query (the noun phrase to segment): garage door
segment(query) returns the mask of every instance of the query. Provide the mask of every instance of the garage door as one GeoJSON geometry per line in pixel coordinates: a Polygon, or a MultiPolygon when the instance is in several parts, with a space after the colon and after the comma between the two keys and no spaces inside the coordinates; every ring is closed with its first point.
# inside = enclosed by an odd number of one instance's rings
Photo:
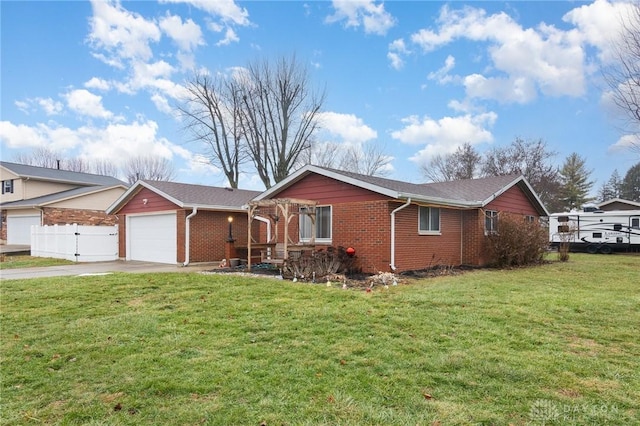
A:
{"type": "Polygon", "coordinates": [[[153,262],[175,264],[177,261],[177,234],[176,213],[170,213],[164,214],[137,216],[128,216],[127,231],[126,230],[128,253],[127,260],[149,261],[153,262]]]}
{"type": "Polygon", "coordinates": [[[31,245],[31,226],[33,225],[40,226],[40,218],[39,214],[34,216],[7,216],[7,244],[31,245]]]}

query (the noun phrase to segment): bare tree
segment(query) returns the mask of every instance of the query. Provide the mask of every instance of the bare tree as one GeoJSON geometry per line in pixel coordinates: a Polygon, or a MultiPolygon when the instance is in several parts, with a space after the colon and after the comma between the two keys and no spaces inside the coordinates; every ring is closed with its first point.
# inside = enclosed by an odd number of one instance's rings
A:
{"type": "Polygon", "coordinates": [[[113,162],[106,159],[95,159],[91,164],[91,168],[92,172],[99,175],[108,176],[119,177],[119,169],[113,162]]]}
{"type": "Polygon", "coordinates": [[[194,140],[203,142],[206,147],[205,155],[213,165],[220,167],[227,178],[231,188],[238,188],[240,168],[246,157],[243,147],[243,139],[241,121],[242,94],[243,90],[239,83],[233,76],[229,77],[220,75],[213,77],[202,74],[196,74],[186,85],[188,96],[185,103],[178,109],[186,123],[186,128],[193,134],[194,140]]]}
{"type": "MultiPolygon", "coordinates": [[[[629,13],[625,16],[621,16],[621,30],[619,36],[613,44],[615,62],[610,66],[603,68],[603,76],[611,90],[613,102],[627,117],[627,126],[637,137],[640,126],[640,4],[636,1],[630,7],[629,13]]],[[[640,153],[640,140],[632,144],[632,150],[640,153]]]]}
{"type": "Polygon", "coordinates": [[[45,147],[39,147],[34,149],[29,153],[22,153],[14,156],[14,160],[16,163],[40,167],[67,170],[64,166],[63,158],[62,154],[58,152],[45,147]]]}
{"type": "Polygon", "coordinates": [[[175,171],[170,161],[165,158],[157,156],[137,156],[129,159],[124,165],[123,170],[127,180],[130,184],[134,183],[138,180],[152,180],[159,181],[164,180],[168,181],[174,179],[175,175],[175,171]]]}
{"type": "Polygon", "coordinates": [[[542,140],[524,140],[517,137],[507,148],[494,148],[485,154],[481,172],[483,176],[498,176],[512,174],[521,174],[527,179],[542,201],[549,207],[554,207],[560,185],[558,170],[550,161],[557,153],[547,150],[546,143],[542,140]]]}
{"type": "Polygon", "coordinates": [[[466,143],[456,149],[454,153],[446,155],[437,155],[430,160],[428,164],[423,164],[420,168],[423,175],[427,180],[434,182],[450,181],[454,180],[469,179],[476,177],[481,166],[482,162],[482,157],[470,143],[466,143]]]}
{"type": "Polygon", "coordinates": [[[338,169],[346,170],[365,175],[372,176],[386,176],[390,171],[388,167],[393,159],[393,157],[386,155],[380,147],[374,144],[365,144],[364,146],[358,145],[353,145],[349,147],[344,151],[338,169]]]}
{"type": "Polygon", "coordinates": [[[242,83],[243,90],[242,97],[243,104],[242,115],[243,135],[246,139],[249,155],[262,181],[267,189],[286,178],[299,162],[300,157],[312,145],[312,137],[318,126],[318,114],[324,102],[324,94],[312,91],[307,70],[293,56],[289,59],[283,58],[273,64],[266,61],[257,61],[250,64],[245,79],[242,83]]]}
{"type": "Polygon", "coordinates": [[[355,145],[346,146],[335,142],[324,142],[314,144],[299,157],[298,167],[310,164],[323,167],[346,170],[365,175],[374,176],[384,176],[388,174],[390,164],[393,159],[393,157],[385,153],[383,148],[375,144],[355,145]]]}
{"type": "Polygon", "coordinates": [[[311,145],[309,149],[304,150],[299,157],[299,164],[295,168],[299,168],[309,164],[329,168],[337,168],[339,163],[341,150],[342,148],[340,144],[333,142],[323,142],[321,143],[315,143],[311,145]]]}

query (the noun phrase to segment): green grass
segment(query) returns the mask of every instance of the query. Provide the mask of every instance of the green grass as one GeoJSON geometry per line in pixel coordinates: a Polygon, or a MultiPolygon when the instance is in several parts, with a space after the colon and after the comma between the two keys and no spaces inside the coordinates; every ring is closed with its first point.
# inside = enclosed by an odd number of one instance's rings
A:
{"type": "Polygon", "coordinates": [[[418,425],[640,424],[640,257],[572,255],[570,262],[516,270],[484,270],[412,282],[370,292],[241,276],[186,274],[118,274],[95,277],[65,277],[1,282],[1,424],[78,424],[101,425],[177,424],[246,425],[418,425]]]}
{"type": "Polygon", "coordinates": [[[0,270],[5,269],[25,268],[36,267],[42,267],[73,264],[74,262],[62,259],[35,257],[27,255],[6,255],[0,265],[0,270]]]}

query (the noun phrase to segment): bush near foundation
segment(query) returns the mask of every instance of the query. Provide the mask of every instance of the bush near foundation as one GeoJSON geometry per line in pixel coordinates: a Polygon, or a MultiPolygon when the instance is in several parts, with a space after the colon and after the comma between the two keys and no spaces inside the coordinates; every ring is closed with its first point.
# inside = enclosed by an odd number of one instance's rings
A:
{"type": "Polygon", "coordinates": [[[487,236],[487,245],[491,259],[490,264],[496,267],[509,267],[533,265],[542,263],[548,246],[548,231],[537,221],[527,221],[523,216],[509,213],[501,213],[498,219],[498,231],[487,236]]]}

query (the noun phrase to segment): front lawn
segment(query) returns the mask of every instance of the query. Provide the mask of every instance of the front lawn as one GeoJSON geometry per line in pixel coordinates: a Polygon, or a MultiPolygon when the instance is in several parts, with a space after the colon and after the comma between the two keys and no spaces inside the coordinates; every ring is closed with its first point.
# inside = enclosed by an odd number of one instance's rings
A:
{"type": "Polygon", "coordinates": [[[640,424],[640,256],[571,255],[571,261],[518,270],[483,270],[416,281],[370,292],[236,275],[184,273],[168,274],[130,274],[1,281],[1,424],[258,425],[411,425],[640,424]]]}
{"type": "Polygon", "coordinates": [[[27,255],[5,255],[0,263],[0,270],[5,269],[27,268],[34,267],[44,267],[62,265],[67,265],[75,263],[64,259],[34,257],[27,255]]]}

